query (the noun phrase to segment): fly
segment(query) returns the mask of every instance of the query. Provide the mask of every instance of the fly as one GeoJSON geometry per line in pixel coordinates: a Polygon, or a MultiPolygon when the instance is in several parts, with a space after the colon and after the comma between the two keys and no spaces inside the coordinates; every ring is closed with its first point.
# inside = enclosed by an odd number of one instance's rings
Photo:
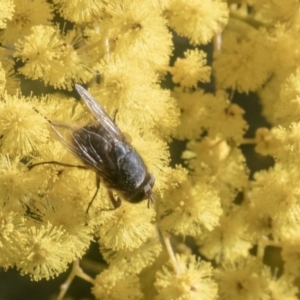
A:
{"type": "Polygon", "coordinates": [[[152,189],[155,181],[154,176],[148,172],[146,167],[141,157],[129,143],[119,128],[87,90],[78,84],[74,84],[76,89],[95,118],[97,122],[82,127],[75,125],[56,122],[50,122],[52,128],[57,138],[64,147],[76,157],[88,168],[93,170],[97,176],[97,190],[93,197],[88,209],[96,196],[100,185],[100,180],[102,180],[108,189],[110,197],[114,206],[117,207],[121,205],[121,200],[115,200],[111,191],[113,190],[124,199],[132,203],[138,203],[145,199],[148,199],[148,208],[153,201],[152,189]]]}

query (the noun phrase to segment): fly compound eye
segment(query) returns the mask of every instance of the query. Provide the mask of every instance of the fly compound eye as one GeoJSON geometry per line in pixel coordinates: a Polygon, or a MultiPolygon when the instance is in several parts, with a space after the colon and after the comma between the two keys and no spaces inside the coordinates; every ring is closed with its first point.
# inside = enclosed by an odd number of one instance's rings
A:
{"type": "Polygon", "coordinates": [[[150,197],[152,200],[150,201],[153,201],[152,190],[152,188],[154,184],[154,178],[152,174],[147,174],[147,175],[143,183],[141,184],[139,188],[135,190],[134,194],[129,198],[128,199],[129,202],[136,203],[140,202],[143,200],[148,199],[149,201],[150,197]]]}

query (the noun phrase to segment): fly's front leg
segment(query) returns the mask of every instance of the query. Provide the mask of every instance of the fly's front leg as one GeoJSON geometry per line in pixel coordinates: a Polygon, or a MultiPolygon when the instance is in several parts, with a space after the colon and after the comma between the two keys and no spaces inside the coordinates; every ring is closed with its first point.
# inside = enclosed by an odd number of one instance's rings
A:
{"type": "Polygon", "coordinates": [[[118,197],[116,200],[115,197],[114,198],[113,194],[111,190],[108,190],[108,194],[111,201],[114,207],[114,209],[116,209],[121,206],[121,199],[118,197]]]}

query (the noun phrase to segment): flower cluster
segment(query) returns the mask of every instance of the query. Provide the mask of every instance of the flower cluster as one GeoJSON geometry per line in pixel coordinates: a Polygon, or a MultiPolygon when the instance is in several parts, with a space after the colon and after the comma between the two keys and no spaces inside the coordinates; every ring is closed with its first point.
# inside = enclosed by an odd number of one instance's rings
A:
{"type": "Polygon", "coordinates": [[[57,299],[61,300],[73,278],[78,276],[92,283],[91,291],[96,299],[179,300],[297,299],[298,287],[295,282],[299,275],[300,174],[297,162],[300,156],[300,78],[299,55],[300,5],[297,1],[219,0],[154,0],[150,1],[128,0],[52,0],[2,0],[0,6],[0,139],[0,266],[6,270],[12,268],[36,281],[57,277],[74,262],[74,266],[57,299]],[[72,135],[76,130],[95,123],[91,113],[73,92],[75,83],[84,85],[116,123],[128,141],[141,157],[149,173],[154,175],[154,204],[149,209],[145,201],[135,204],[127,202],[119,193],[103,183],[97,174],[72,155],[67,134],[63,145],[53,134],[50,123],[55,120],[72,135]],[[94,280],[80,269],[78,261],[86,262],[86,254],[92,242],[96,242],[103,261],[94,280]],[[235,99],[237,94],[244,99],[249,92],[258,94],[265,125],[261,126],[256,119],[260,113],[249,117],[252,105],[235,99]],[[175,139],[184,147],[181,151],[181,165],[172,162],[170,143],[175,139]],[[280,272],[272,272],[279,262],[269,262],[273,250],[280,253],[280,272]],[[258,165],[265,157],[272,158],[268,169],[258,165]],[[254,151],[248,156],[247,146],[254,151]]]}

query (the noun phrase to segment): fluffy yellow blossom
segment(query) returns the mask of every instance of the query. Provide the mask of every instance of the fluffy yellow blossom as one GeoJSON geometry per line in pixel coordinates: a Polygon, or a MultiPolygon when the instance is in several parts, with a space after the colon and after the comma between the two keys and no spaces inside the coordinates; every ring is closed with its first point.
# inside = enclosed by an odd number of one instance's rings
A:
{"type": "Polygon", "coordinates": [[[62,88],[72,90],[75,83],[85,83],[92,79],[93,73],[93,63],[95,62],[95,58],[99,55],[95,52],[94,57],[92,57],[91,52],[86,47],[85,49],[84,40],[82,34],[79,30],[72,30],[63,35],[60,38],[63,43],[59,60],[60,64],[53,67],[57,69],[49,69],[47,73],[43,75],[43,79],[47,85],[48,83],[56,88],[62,88]]]}
{"type": "Polygon", "coordinates": [[[144,201],[138,204],[133,204],[123,201],[120,207],[110,212],[107,212],[107,217],[104,223],[100,225],[98,233],[100,240],[100,245],[106,248],[114,250],[125,250],[130,251],[141,246],[144,243],[151,237],[152,237],[155,231],[154,227],[151,223],[154,217],[154,212],[152,209],[148,209],[144,201]]]}
{"type": "Polygon", "coordinates": [[[244,240],[253,244],[253,245],[263,243],[262,239],[267,240],[267,236],[276,239],[282,235],[282,227],[277,225],[277,223],[273,221],[273,216],[267,212],[263,212],[257,204],[252,202],[250,198],[246,205],[241,208],[242,213],[244,213],[244,222],[245,220],[244,228],[245,230],[243,234],[244,236],[244,240]]]}
{"type": "Polygon", "coordinates": [[[179,58],[175,61],[174,67],[170,68],[170,72],[173,76],[172,79],[174,83],[179,83],[183,87],[191,88],[192,87],[196,88],[198,82],[208,82],[210,78],[211,71],[211,67],[206,66],[207,61],[206,60],[206,53],[197,49],[193,50],[188,50],[184,53],[185,59],[179,58]]]}
{"type": "Polygon", "coordinates": [[[218,283],[219,289],[219,299],[226,300],[238,300],[242,299],[251,300],[264,300],[269,299],[268,282],[267,277],[263,274],[263,270],[262,264],[253,257],[249,256],[247,258],[243,258],[236,260],[233,262],[224,264],[222,268],[215,270],[215,277],[218,283]]]}
{"type": "Polygon", "coordinates": [[[248,258],[242,258],[230,263],[224,264],[222,268],[215,270],[215,277],[219,285],[219,291],[220,299],[237,300],[241,299],[254,300],[262,300],[269,299],[282,300],[280,299],[294,300],[298,299],[297,296],[298,289],[294,286],[293,277],[289,275],[284,275],[278,278],[278,276],[272,274],[269,268],[263,265],[253,257],[249,256],[248,258]]]}
{"type": "Polygon", "coordinates": [[[263,44],[266,44],[270,48],[269,51],[272,51],[272,56],[267,58],[271,63],[272,59],[275,65],[275,69],[276,75],[280,77],[280,85],[276,89],[280,88],[280,86],[290,74],[296,70],[298,66],[295,62],[299,59],[299,52],[297,48],[299,41],[298,29],[291,27],[284,23],[277,23],[272,29],[266,30],[261,31],[261,37],[263,40],[263,44]]]}
{"type": "Polygon", "coordinates": [[[277,124],[277,120],[276,122],[274,115],[276,102],[274,99],[278,100],[280,91],[280,87],[283,79],[282,76],[278,76],[274,75],[269,80],[259,91],[258,93],[262,106],[262,114],[270,124],[277,124]]]}
{"type": "Polygon", "coordinates": [[[287,225],[292,226],[296,225],[300,219],[300,188],[298,183],[300,179],[300,174],[297,165],[289,165],[276,163],[274,167],[266,171],[265,170],[258,172],[254,175],[255,180],[252,185],[251,194],[251,201],[253,201],[258,208],[260,212],[270,216],[275,224],[275,226],[283,226],[287,225]]]}
{"type": "Polygon", "coordinates": [[[244,110],[236,104],[230,102],[226,93],[220,91],[215,94],[217,95],[207,94],[201,99],[205,108],[206,114],[202,116],[201,125],[208,130],[210,137],[217,137],[229,140],[232,139],[238,143],[241,141],[245,132],[248,127],[248,125],[243,118],[244,110]]]}
{"type": "Polygon", "coordinates": [[[272,146],[269,150],[269,154],[271,155],[278,161],[291,164],[293,165],[299,161],[300,148],[299,139],[300,122],[294,122],[287,127],[279,126],[271,128],[271,139],[270,143],[272,146]]]}
{"type": "MultiPolygon", "coordinates": [[[[155,71],[162,72],[166,72],[168,65],[170,55],[173,48],[172,46],[171,35],[166,25],[166,21],[161,15],[161,8],[159,3],[154,1],[147,1],[142,3],[138,0],[125,0],[121,1],[116,0],[109,1],[105,8],[106,17],[99,24],[103,34],[103,38],[107,40],[109,49],[114,55],[119,56],[125,55],[130,57],[130,62],[132,57],[142,65],[155,71]]],[[[130,72],[129,68],[126,72],[130,72]]]]}
{"type": "Polygon", "coordinates": [[[11,209],[15,211],[25,211],[26,207],[21,205],[28,205],[28,197],[37,197],[38,193],[44,192],[46,180],[46,176],[40,176],[40,174],[34,170],[29,173],[27,167],[21,162],[19,157],[12,159],[7,155],[0,154],[0,202],[2,207],[6,205],[11,209]]]}
{"type": "Polygon", "coordinates": [[[292,122],[296,122],[300,121],[300,83],[299,85],[300,79],[300,68],[297,68],[295,72],[290,75],[281,86],[279,98],[276,102],[274,106],[274,117],[277,123],[281,124],[283,126],[288,125],[292,122]]]}
{"type": "Polygon", "coordinates": [[[83,23],[87,23],[98,19],[102,17],[104,6],[104,1],[94,0],[85,1],[79,0],[74,1],[72,0],[53,0],[60,13],[64,18],[68,20],[79,24],[83,23]]]}
{"type": "Polygon", "coordinates": [[[290,0],[285,1],[277,0],[268,0],[262,1],[256,0],[252,0],[251,2],[254,8],[255,12],[255,17],[259,20],[266,23],[288,23],[288,24],[299,28],[300,12],[300,6],[298,1],[290,0]]]}
{"type": "Polygon", "coordinates": [[[65,88],[72,90],[74,83],[84,83],[88,81],[92,78],[93,72],[91,65],[91,58],[86,52],[82,53],[80,49],[75,49],[75,47],[79,47],[83,41],[82,34],[78,31],[72,30],[62,37],[56,28],[49,26],[36,26],[32,28],[31,34],[24,39],[20,40],[16,43],[16,49],[14,56],[21,60],[25,63],[25,66],[19,68],[19,72],[32,79],[42,78],[46,84],[52,85],[56,88],[65,88]]]}
{"type": "Polygon", "coordinates": [[[171,27],[175,30],[177,34],[188,38],[192,44],[206,44],[211,41],[214,35],[218,33],[227,23],[229,11],[226,4],[218,0],[191,0],[187,1],[181,0],[170,0],[167,6],[167,17],[171,27]]]}
{"type": "Polygon", "coordinates": [[[19,89],[20,91],[20,82],[19,78],[16,77],[15,64],[13,60],[11,59],[6,57],[1,60],[1,63],[5,72],[5,90],[6,90],[8,94],[13,95],[11,94],[16,94],[19,89]]]}
{"type": "Polygon", "coordinates": [[[259,32],[250,32],[241,37],[236,34],[230,33],[223,36],[222,50],[216,53],[213,68],[215,74],[218,87],[226,89],[229,88],[242,92],[255,91],[261,87],[269,77],[275,68],[275,57],[272,56],[272,49],[259,32]]]}
{"type": "Polygon", "coordinates": [[[46,120],[34,110],[34,105],[31,98],[27,98],[19,94],[11,96],[4,94],[0,100],[0,136],[2,136],[1,143],[1,149],[2,153],[10,153],[13,155],[20,154],[25,155],[29,155],[32,151],[37,149],[46,142],[49,137],[49,126],[46,120]]]}
{"type": "Polygon", "coordinates": [[[12,19],[14,11],[14,6],[15,8],[14,1],[12,0],[2,0],[0,4],[0,28],[2,29],[6,27],[7,20],[8,20],[12,19]]]}
{"type": "Polygon", "coordinates": [[[18,59],[22,60],[25,64],[23,67],[19,68],[19,72],[28,77],[34,79],[42,78],[52,69],[57,72],[58,69],[62,71],[63,67],[61,64],[60,59],[62,52],[63,42],[60,38],[58,31],[54,27],[50,26],[45,26],[39,25],[31,28],[31,34],[22,39],[19,39],[15,46],[16,50],[13,55],[18,59]]]}
{"type": "MultiPolygon", "coordinates": [[[[184,127],[186,132],[184,137],[190,137],[196,133],[200,134],[203,130],[207,130],[211,138],[219,137],[218,138],[230,140],[231,139],[239,143],[242,141],[244,133],[248,127],[247,123],[243,118],[244,110],[237,105],[230,102],[226,93],[219,91],[215,95],[198,90],[198,91],[189,94],[177,91],[173,94],[178,100],[181,111],[181,124],[179,127],[179,137],[183,134],[182,129],[184,127]]],[[[197,138],[197,135],[192,137],[197,138]]]]}
{"type": "MultiPolygon", "coordinates": [[[[11,45],[20,38],[25,38],[23,37],[30,33],[32,26],[41,25],[48,25],[53,16],[52,11],[51,5],[44,0],[14,0],[14,11],[13,15],[11,19],[7,21],[7,25],[5,31],[2,32],[0,39],[2,43],[11,45]]],[[[10,8],[5,7],[5,11],[10,8]]]]}
{"type": "Polygon", "coordinates": [[[173,93],[173,95],[177,101],[181,112],[180,115],[180,121],[179,125],[176,130],[175,137],[180,140],[189,139],[189,140],[193,139],[197,139],[204,130],[203,126],[201,126],[201,122],[206,113],[206,107],[202,103],[201,99],[206,96],[203,90],[198,90],[194,92],[186,92],[176,89],[173,93]]]}
{"type": "Polygon", "coordinates": [[[143,296],[138,276],[137,275],[129,274],[126,270],[114,266],[104,271],[97,276],[95,280],[95,284],[92,291],[95,296],[97,300],[120,300],[120,296],[123,299],[138,300],[142,300],[143,296]]]}
{"type": "MultiPolygon", "coordinates": [[[[237,142],[240,142],[248,126],[246,122],[243,118],[244,110],[236,104],[231,104],[228,102],[223,101],[222,106],[217,108],[213,106],[213,103],[211,103],[211,107],[207,108],[212,115],[212,118],[206,119],[208,128],[209,126],[209,131],[212,136],[219,136],[229,139],[231,138],[237,142]],[[224,127],[221,127],[221,122],[223,122],[224,127]],[[214,126],[212,123],[209,122],[214,122],[214,126]],[[218,123],[218,117],[220,118],[218,123]]],[[[218,100],[220,100],[220,96],[218,100]]]]}
{"type": "Polygon", "coordinates": [[[290,274],[285,274],[278,278],[277,278],[276,274],[275,276],[270,275],[271,273],[269,268],[264,268],[263,276],[266,276],[268,280],[268,288],[270,297],[276,300],[282,300],[280,299],[291,300],[297,300],[298,298],[299,290],[297,286],[296,288],[294,281],[294,277],[289,275],[290,274]]]}
{"type": "Polygon", "coordinates": [[[22,275],[29,274],[33,280],[39,280],[43,278],[48,279],[52,278],[65,271],[68,265],[74,258],[73,254],[68,249],[69,238],[65,231],[48,223],[41,226],[31,226],[26,233],[22,237],[23,254],[22,259],[19,260],[16,265],[22,275]]]}
{"type": "MultiPolygon", "coordinates": [[[[298,232],[291,234],[288,232],[288,234],[286,233],[282,240],[282,246],[281,257],[284,262],[284,266],[285,272],[294,276],[297,277],[300,271],[299,263],[300,253],[300,246],[299,248],[300,242],[298,232]]],[[[298,224],[295,228],[299,229],[299,228],[298,224]]],[[[288,231],[290,231],[287,227],[288,231]]]]}
{"type": "Polygon", "coordinates": [[[229,261],[234,261],[236,258],[241,256],[246,257],[249,255],[249,249],[251,249],[252,245],[245,237],[247,234],[247,226],[244,221],[245,219],[245,215],[240,213],[239,214],[237,209],[236,209],[231,211],[229,215],[222,215],[220,219],[220,225],[216,227],[212,232],[206,231],[202,234],[197,237],[197,242],[200,247],[199,251],[203,255],[208,259],[217,261],[217,263],[229,261]]]}
{"type": "MultiPolygon", "coordinates": [[[[295,233],[286,237],[282,239],[283,245],[281,255],[284,262],[284,267],[287,273],[291,274],[296,277],[297,277],[300,271],[300,264],[299,266],[300,260],[300,241],[299,237],[298,232],[295,232],[295,233]]],[[[299,229],[299,226],[296,226],[297,229],[299,229]]]]}
{"type": "Polygon", "coordinates": [[[212,300],[217,299],[217,286],[212,277],[212,268],[210,263],[202,261],[194,256],[181,256],[177,255],[176,259],[178,270],[178,274],[175,273],[170,263],[164,266],[161,271],[157,272],[156,277],[155,286],[158,292],[158,296],[154,299],[159,300],[169,299],[176,300],[182,300],[186,299],[193,300],[212,300]]]}
{"type": "Polygon", "coordinates": [[[26,227],[24,223],[24,218],[19,213],[7,210],[8,209],[2,209],[0,216],[0,264],[2,268],[7,268],[14,265],[16,261],[22,257],[22,252],[23,250],[19,240],[21,239],[26,227]]]}
{"type": "Polygon", "coordinates": [[[108,112],[113,113],[115,109],[122,109],[122,105],[127,105],[128,101],[132,107],[132,102],[136,103],[135,106],[141,101],[144,107],[144,101],[148,98],[149,90],[157,79],[157,75],[153,71],[142,68],[135,62],[133,62],[121,56],[113,59],[103,59],[100,63],[96,65],[96,68],[102,76],[100,86],[98,87],[92,88],[93,94],[98,97],[102,105],[107,108],[108,112]],[[141,92],[144,91],[145,95],[141,92]]]}
{"type": "Polygon", "coordinates": [[[240,149],[236,148],[232,148],[223,140],[206,138],[203,141],[199,142],[190,141],[186,148],[194,153],[194,157],[187,157],[188,166],[193,170],[195,176],[204,177],[213,184],[218,191],[221,199],[223,209],[231,206],[231,205],[234,200],[237,193],[247,186],[248,182],[248,170],[245,164],[245,158],[242,154],[240,149]]]}
{"type": "Polygon", "coordinates": [[[212,186],[204,182],[198,180],[197,183],[193,183],[192,180],[187,178],[185,181],[178,183],[177,187],[169,190],[168,193],[165,193],[160,208],[160,225],[166,230],[174,233],[178,235],[189,235],[193,236],[200,235],[204,228],[210,231],[219,224],[219,218],[222,213],[220,205],[220,200],[216,191],[212,186]]]}
{"type": "MultiPolygon", "coordinates": [[[[86,209],[90,200],[91,202],[92,193],[88,193],[88,181],[83,179],[83,176],[79,177],[79,178],[69,173],[64,180],[58,179],[57,181],[49,192],[47,197],[45,196],[41,199],[40,203],[36,205],[38,213],[44,222],[49,222],[56,227],[65,231],[69,236],[69,251],[75,255],[74,259],[82,256],[88,248],[92,238],[92,228],[87,223],[86,209]],[[59,182],[62,181],[67,185],[68,183],[70,193],[68,193],[68,189],[60,185],[61,189],[57,189],[57,182],[59,182]],[[81,199],[86,200],[86,203],[83,204],[81,199]],[[83,184],[80,184],[79,179],[80,178],[83,184]],[[76,196],[73,194],[77,192],[76,196]]],[[[62,173],[66,173],[65,169],[62,173]]]]}
{"type": "Polygon", "coordinates": [[[162,246],[157,238],[153,238],[155,239],[150,239],[144,243],[141,247],[133,249],[132,251],[114,251],[101,247],[100,251],[106,261],[117,268],[121,266],[126,265],[127,272],[132,273],[138,273],[146,267],[151,265],[160,253],[162,249],[162,246]]]}

